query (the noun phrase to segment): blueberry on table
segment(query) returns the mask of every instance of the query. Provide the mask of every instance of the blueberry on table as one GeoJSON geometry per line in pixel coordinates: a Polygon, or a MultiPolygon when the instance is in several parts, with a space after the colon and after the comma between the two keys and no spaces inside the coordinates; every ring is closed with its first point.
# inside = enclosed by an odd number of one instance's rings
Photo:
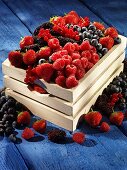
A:
{"type": "Polygon", "coordinates": [[[17,138],[15,134],[10,134],[9,137],[10,141],[14,143],[18,142],[17,141],[17,138]]]}
{"type": "Polygon", "coordinates": [[[5,133],[7,137],[8,136],[14,132],[14,128],[10,127],[8,127],[5,129],[5,133]]]}
{"type": "Polygon", "coordinates": [[[2,128],[0,128],[0,136],[4,136],[4,129],[2,128]]]}
{"type": "Polygon", "coordinates": [[[108,51],[108,49],[106,48],[102,48],[101,53],[102,51],[102,55],[105,55],[108,51]]]}
{"type": "Polygon", "coordinates": [[[116,44],[120,44],[121,43],[121,39],[118,37],[116,38],[114,38],[114,42],[115,46],[116,44]]]}

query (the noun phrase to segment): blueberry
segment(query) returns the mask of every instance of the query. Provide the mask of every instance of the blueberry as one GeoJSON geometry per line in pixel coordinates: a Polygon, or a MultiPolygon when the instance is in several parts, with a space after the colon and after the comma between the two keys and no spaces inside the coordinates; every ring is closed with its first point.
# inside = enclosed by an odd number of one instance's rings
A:
{"type": "Polygon", "coordinates": [[[0,128],[0,136],[4,136],[4,129],[2,128],[0,128]]]}
{"type": "Polygon", "coordinates": [[[94,33],[93,30],[89,30],[89,33],[92,34],[94,33]]]}
{"type": "Polygon", "coordinates": [[[92,37],[93,36],[89,33],[87,33],[86,38],[87,38],[91,39],[92,37]]]}
{"type": "Polygon", "coordinates": [[[127,78],[126,74],[122,73],[121,72],[120,77],[123,77],[121,78],[125,80],[127,78]]]}
{"type": "Polygon", "coordinates": [[[93,46],[97,46],[98,42],[97,39],[93,39],[92,38],[91,43],[93,46]]]}
{"type": "Polygon", "coordinates": [[[9,137],[10,141],[14,143],[18,142],[17,141],[16,135],[14,134],[10,134],[9,137]]]}
{"type": "Polygon", "coordinates": [[[15,121],[13,121],[12,126],[14,128],[16,128],[17,124],[17,122],[15,121]]]}
{"type": "Polygon", "coordinates": [[[49,63],[51,63],[52,65],[53,61],[50,55],[49,59],[49,63]]]}
{"type": "Polygon", "coordinates": [[[88,38],[84,38],[83,41],[90,41],[90,39],[88,38]]]}
{"type": "Polygon", "coordinates": [[[6,103],[6,97],[4,96],[3,95],[0,99],[0,100],[2,104],[6,103]]]}
{"type": "Polygon", "coordinates": [[[99,42],[96,46],[97,50],[99,50],[99,52],[102,48],[102,46],[99,42]]]}
{"type": "Polygon", "coordinates": [[[99,39],[99,36],[97,35],[93,35],[93,39],[99,39]]]}
{"type": "Polygon", "coordinates": [[[84,38],[84,34],[83,33],[79,33],[79,36],[82,41],[84,38]]]}
{"type": "Polygon", "coordinates": [[[98,52],[99,57],[102,58],[102,54],[98,52]]]}
{"type": "Polygon", "coordinates": [[[8,104],[6,103],[5,102],[1,109],[4,111],[7,111],[8,109],[8,104]]]}
{"type": "Polygon", "coordinates": [[[120,76],[116,76],[115,80],[118,80],[122,82],[123,80],[120,76]]]}
{"type": "Polygon", "coordinates": [[[83,33],[84,39],[86,37],[87,39],[87,36],[88,32],[86,31],[84,31],[83,33]]]}
{"type": "Polygon", "coordinates": [[[47,62],[46,61],[45,59],[44,59],[40,59],[38,63],[39,65],[47,62]]]}
{"type": "Polygon", "coordinates": [[[16,112],[15,108],[9,108],[7,112],[9,114],[16,114],[16,112]]]}
{"type": "Polygon", "coordinates": [[[120,44],[121,43],[121,39],[118,37],[116,38],[114,38],[114,44],[120,44]]]}
{"type": "Polygon", "coordinates": [[[15,108],[17,111],[21,111],[23,107],[23,106],[20,102],[16,102],[15,107],[15,108]]]}
{"type": "Polygon", "coordinates": [[[111,85],[111,87],[110,88],[112,93],[119,93],[119,87],[118,87],[115,85],[111,85]]]}
{"type": "Polygon", "coordinates": [[[99,37],[103,35],[101,34],[103,34],[101,30],[97,30],[96,32],[99,37]]]}
{"type": "Polygon", "coordinates": [[[1,94],[1,96],[5,96],[5,91],[2,91],[1,94]]]}
{"type": "Polygon", "coordinates": [[[119,107],[120,110],[124,110],[126,108],[126,104],[124,103],[120,103],[118,107],[119,107]]]}
{"type": "Polygon", "coordinates": [[[89,30],[85,27],[82,27],[81,30],[82,32],[87,31],[89,30]]]}
{"type": "Polygon", "coordinates": [[[14,107],[15,105],[15,100],[13,99],[8,99],[7,103],[9,107],[14,107]]]}
{"type": "Polygon", "coordinates": [[[74,31],[76,31],[81,32],[81,27],[77,25],[74,25],[73,27],[74,31]]]}
{"type": "Polygon", "coordinates": [[[8,127],[5,129],[5,133],[7,137],[8,136],[14,132],[14,128],[10,127],[8,127]]]}
{"type": "Polygon", "coordinates": [[[121,81],[121,86],[124,87],[127,85],[126,81],[121,81]]]}
{"type": "Polygon", "coordinates": [[[118,80],[114,80],[113,83],[114,85],[119,86],[121,85],[120,81],[118,80]]]}
{"type": "Polygon", "coordinates": [[[95,31],[96,29],[97,28],[93,25],[89,25],[88,29],[91,30],[95,31]]]}
{"type": "Polygon", "coordinates": [[[105,55],[108,51],[108,49],[106,48],[102,48],[101,53],[102,51],[102,55],[105,55]]]}
{"type": "Polygon", "coordinates": [[[66,28],[70,28],[74,25],[70,24],[65,25],[68,27],[66,28]]]}

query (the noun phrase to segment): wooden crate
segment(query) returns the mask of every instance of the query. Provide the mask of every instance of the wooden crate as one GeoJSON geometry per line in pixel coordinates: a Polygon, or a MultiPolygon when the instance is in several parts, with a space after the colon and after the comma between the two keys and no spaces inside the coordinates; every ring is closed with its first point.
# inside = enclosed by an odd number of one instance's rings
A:
{"type": "Polygon", "coordinates": [[[19,93],[13,91],[8,88],[6,90],[6,94],[11,96],[15,98],[15,99],[23,104],[34,114],[55,124],[64,128],[68,130],[73,131],[75,130],[77,126],[79,121],[83,114],[86,114],[89,110],[91,106],[92,105],[94,104],[97,98],[102,92],[107,85],[123,70],[123,64],[121,64],[121,66],[107,78],[106,76],[104,84],[103,83],[101,87],[93,96],[92,94],[90,99],[78,113],[74,116],[69,116],[62,113],[42,104],[19,93]]]}
{"type": "Polygon", "coordinates": [[[109,78],[121,64],[124,59],[125,55],[125,51],[122,55],[118,56],[118,58],[112,63],[110,63],[109,67],[105,69],[104,70],[95,81],[91,84],[87,90],[83,95],[77,102],[73,103],[71,103],[61,99],[49,94],[39,94],[39,93],[34,91],[30,91],[30,90],[27,85],[13,78],[9,77],[6,74],[4,77],[4,81],[5,87],[7,87],[18,93],[19,93],[36,101],[43,104],[48,106],[67,115],[71,116],[75,116],[90,99],[101,87],[102,85],[106,83],[106,82],[109,78]]]}
{"type": "MultiPolygon", "coordinates": [[[[48,92],[53,95],[67,101],[71,102],[71,104],[73,104],[80,99],[83,95],[83,94],[87,92],[89,88],[105,70],[109,68],[110,64],[114,62],[118,57],[120,55],[123,53],[126,47],[126,38],[122,36],[118,36],[121,38],[121,44],[115,45],[99,62],[95,64],[93,68],[88,71],[84,77],[84,78],[79,81],[79,85],[77,87],[70,89],[66,89],[59,86],[55,84],[45,82],[44,80],[41,80],[45,85],[47,89],[48,92]]],[[[25,74],[25,70],[21,69],[11,66],[9,61],[7,59],[2,65],[3,73],[6,75],[19,81],[24,82],[25,74]]]]}

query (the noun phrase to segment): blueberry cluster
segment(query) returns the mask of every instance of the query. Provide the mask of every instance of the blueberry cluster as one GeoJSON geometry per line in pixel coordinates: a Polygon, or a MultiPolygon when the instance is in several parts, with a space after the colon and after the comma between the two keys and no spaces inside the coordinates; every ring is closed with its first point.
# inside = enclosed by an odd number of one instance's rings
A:
{"type": "Polygon", "coordinates": [[[17,116],[17,112],[19,112],[23,109],[23,105],[15,100],[15,99],[9,96],[7,96],[5,95],[5,91],[3,90],[1,90],[0,95],[0,136],[4,136],[5,135],[9,137],[12,142],[16,142],[17,138],[16,137],[15,129],[17,122],[16,124],[17,116]]]}
{"type": "MultiPolygon", "coordinates": [[[[103,32],[101,30],[97,29],[96,28],[91,22],[90,25],[87,27],[81,27],[77,25],[74,25],[73,28],[74,30],[79,32],[80,40],[82,41],[89,40],[90,44],[94,46],[95,47],[96,47],[98,53],[100,57],[100,58],[105,55],[108,51],[108,49],[107,48],[103,48],[101,44],[99,43],[99,39],[104,36],[103,32]]],[[[67,25],[69,29],[71,27],[73,26],[70,24],[67,25]]]]}

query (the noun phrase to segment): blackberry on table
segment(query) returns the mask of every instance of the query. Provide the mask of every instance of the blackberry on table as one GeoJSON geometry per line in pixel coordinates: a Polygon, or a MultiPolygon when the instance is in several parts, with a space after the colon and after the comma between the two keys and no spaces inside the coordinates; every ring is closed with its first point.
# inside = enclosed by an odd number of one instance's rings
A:
{"type": "Polygon", "coordinates": [[[59,143],[65,140],[66,135],[65,131],[57,129],[53,130],[48,133],[48,139],[53,142],[58,143],[59,143]]]}

